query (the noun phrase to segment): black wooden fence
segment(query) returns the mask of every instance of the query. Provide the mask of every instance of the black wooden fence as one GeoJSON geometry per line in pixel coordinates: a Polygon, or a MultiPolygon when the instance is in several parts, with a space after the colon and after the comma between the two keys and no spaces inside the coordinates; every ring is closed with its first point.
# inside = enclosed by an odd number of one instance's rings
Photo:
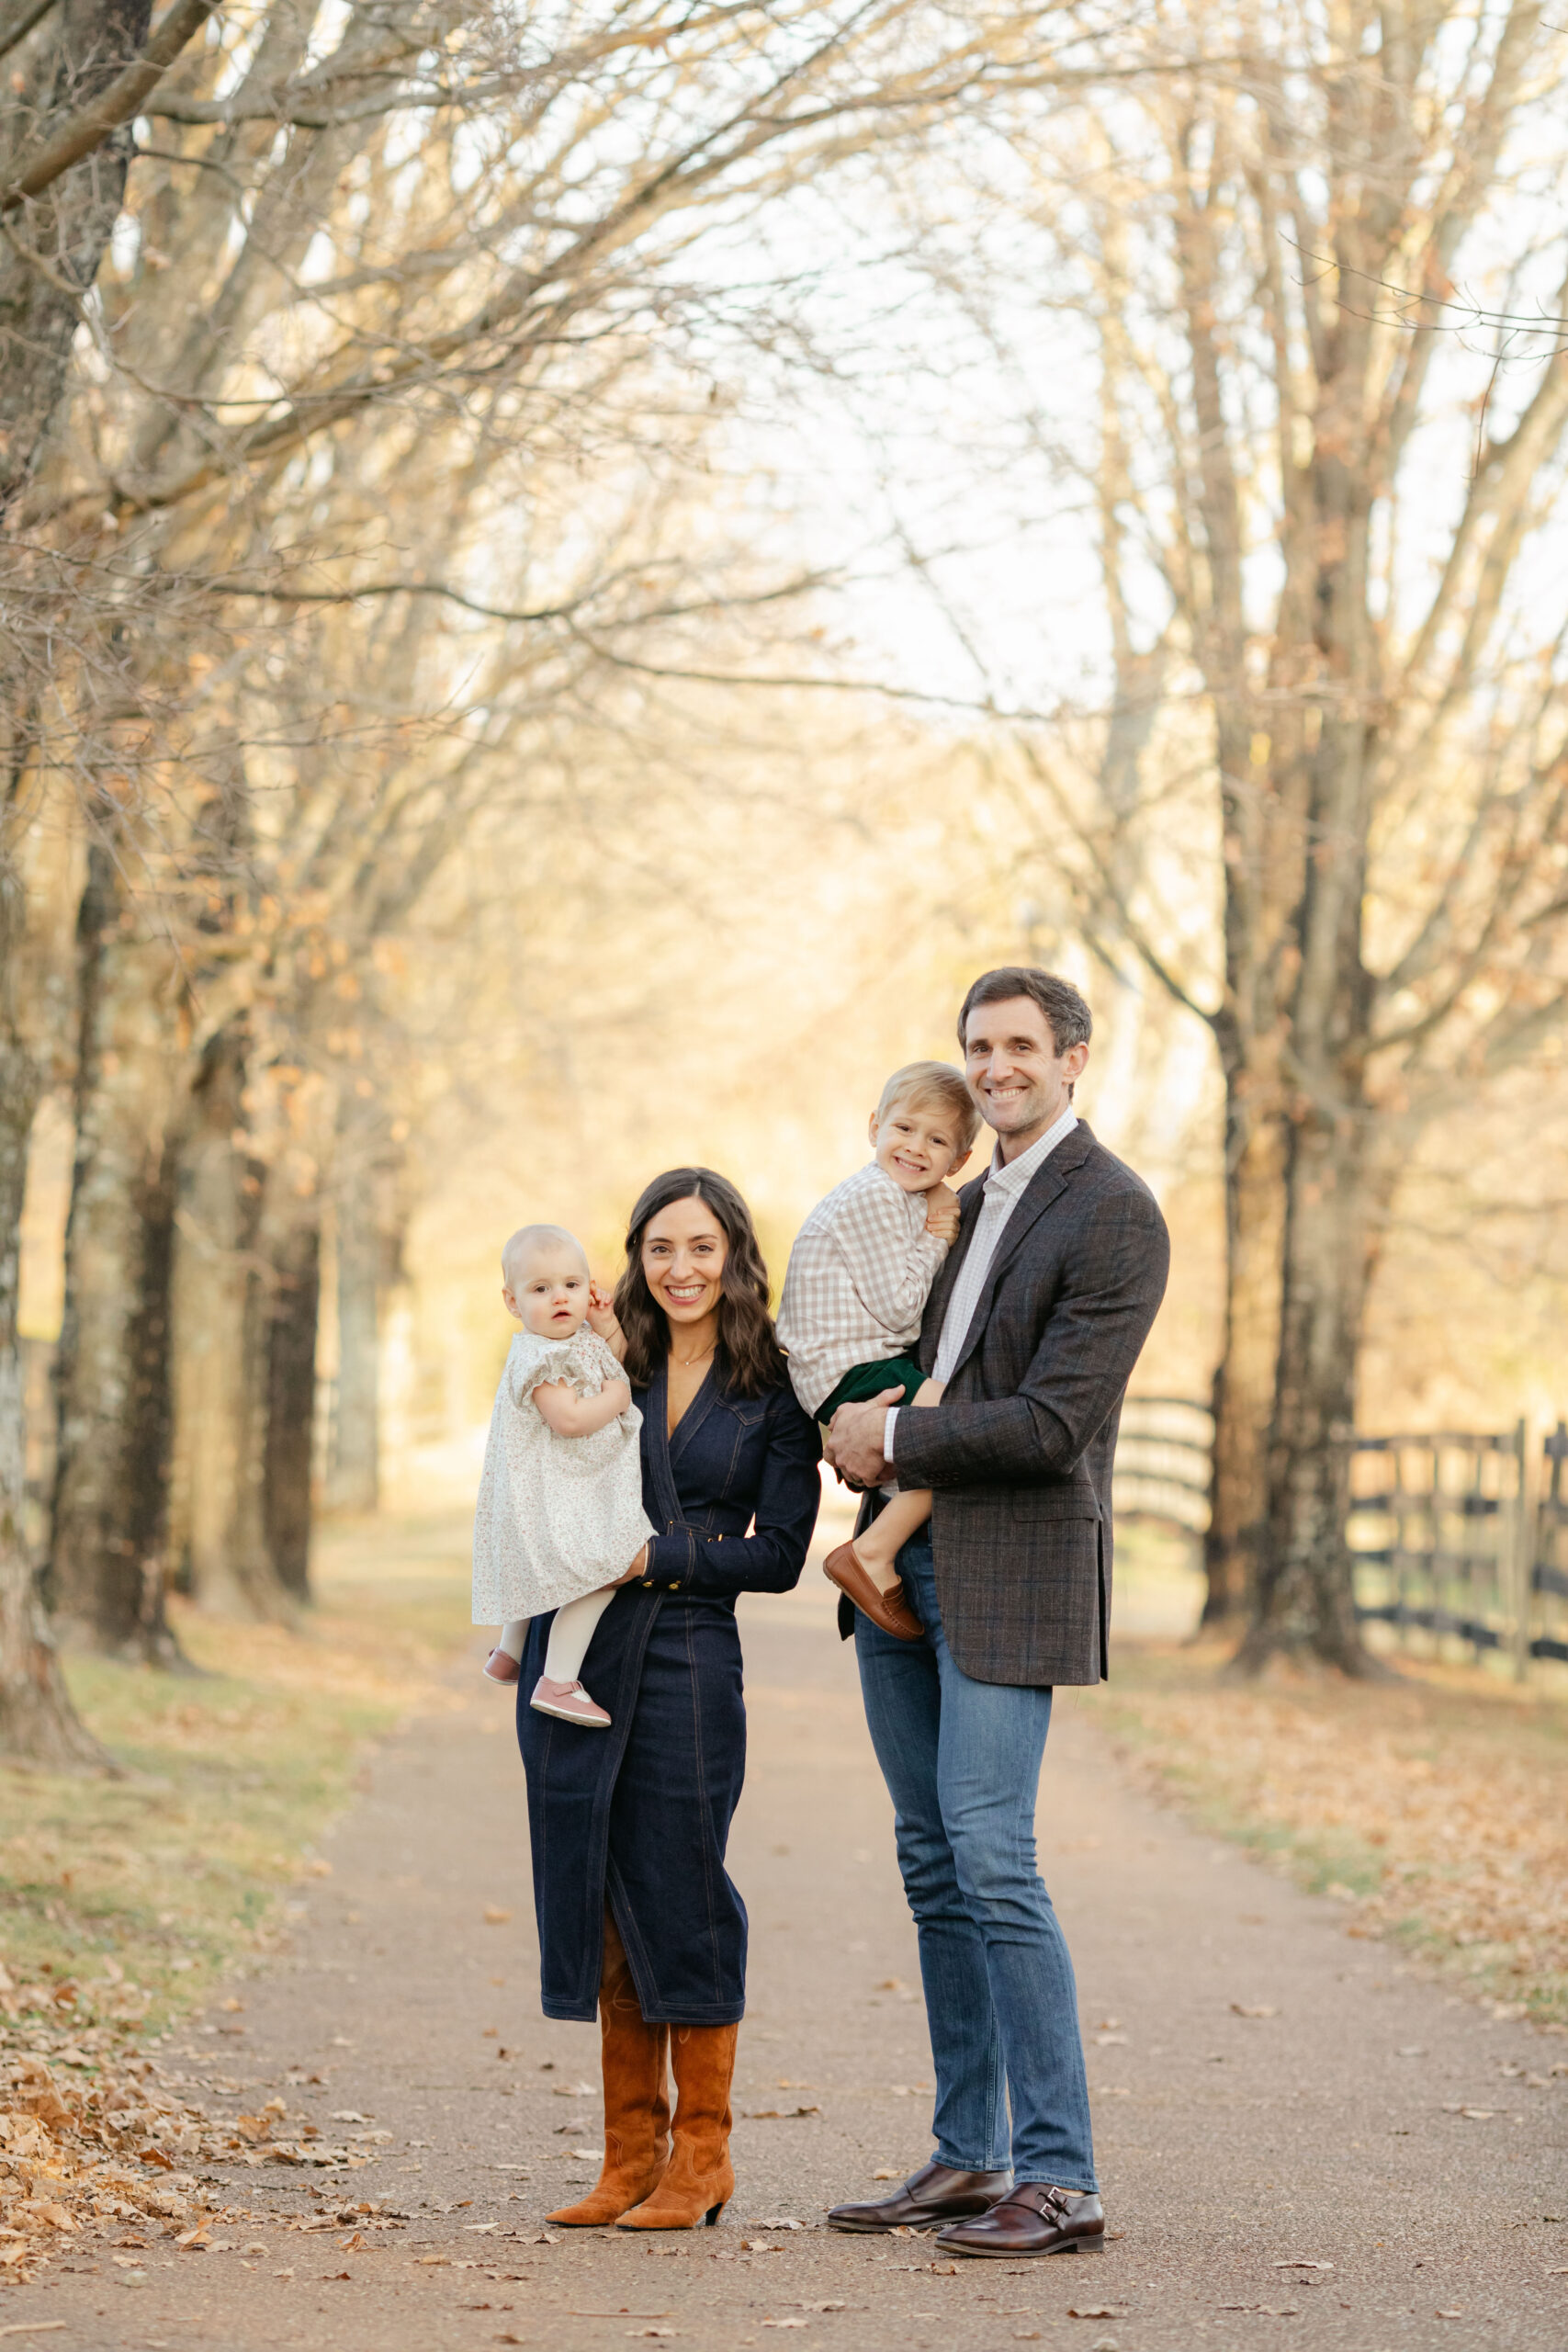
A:
{"type": "Polygon", "coordinates": [[[1213,1421],[1208,1406],[1190,1398],[1137,1395],[1126,1398],[1120,1427],[1114,1465],[1113,1507],[1117,1517],[1157,1524],[1200,1538],[1208,1531],[1213,1421]]]}
{"type": "MultiPolygon", "coordinates": [[[[1522,1679],[1535,1661],[1568,1664],[1568,1428],[1562,1421],[1536,1448],[1523,1421],[1506,1433],[1434,1432],[1359,1437],[1350,1441],[1344,1542],[1353,1560],[1358,1616],[1387,1630],[1394,1647],[1438,1656],[1498,1657],[1522,1679]]],[[[1114,1501],[1118,1517],[1155,1523],[1201,1538],[1207,1527],[1213,1422],[1206,1406],[1195,1399],[1136,1396],[1126,1401],[1116,1455],[1114,1501]]]]}

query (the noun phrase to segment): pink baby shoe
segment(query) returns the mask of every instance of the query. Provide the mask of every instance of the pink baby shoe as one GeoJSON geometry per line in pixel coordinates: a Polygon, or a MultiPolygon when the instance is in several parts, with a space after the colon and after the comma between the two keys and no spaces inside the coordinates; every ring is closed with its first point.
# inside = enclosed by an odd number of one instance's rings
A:
{"type": "Polygon", "coordinates": [[[483,1669],[486,1676],[502,1684],[515,1684],[520,1678],[520,1664],[499,1646],[491,1649],[483,1669]]]}
{"type": "Polygon", "coordinates": [[[534,1709],[566,1722],[591,1728],[608,1728],[612,1720],[610,1715],[594,1702],[578,1680],[560,1682],[541,1674],[529,1702],[534,1709]]]}

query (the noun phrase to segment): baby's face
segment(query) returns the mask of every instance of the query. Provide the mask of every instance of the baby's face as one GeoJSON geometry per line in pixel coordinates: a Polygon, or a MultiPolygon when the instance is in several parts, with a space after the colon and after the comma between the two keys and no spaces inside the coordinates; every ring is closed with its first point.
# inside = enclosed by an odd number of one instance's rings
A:
{"type": "Polygon", "coordinates": [[[869,1130],[876,1161],[907,1193],[929,1192],[942,1182],[969,1156],[952,1116],[939,1106],[896,1101],[879,1121],[874,1114],[869,1130]]]}
{"type": "Polygon", "coordinates": [[[590,1276],[586,1261],[566,1243],[539,1244],[521,1253],[511,1268],[502,1294],[506,1306],[531,1334],[556,1340],[572,1338],[586,1317],[590,1303],[590,1276]]]}

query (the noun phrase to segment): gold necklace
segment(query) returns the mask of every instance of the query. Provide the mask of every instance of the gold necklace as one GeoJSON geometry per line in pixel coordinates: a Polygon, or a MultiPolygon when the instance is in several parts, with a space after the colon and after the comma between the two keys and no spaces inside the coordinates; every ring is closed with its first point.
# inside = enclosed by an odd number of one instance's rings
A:
{"type": "Polygon", "coordinates": [[[704,1362],[716,1351],[716,1340],[708,1350],[692,1357],[682,1359],[671,1353],[671,1361],[683,1368],[689,1368],[698,1363],[704,1362]]]}

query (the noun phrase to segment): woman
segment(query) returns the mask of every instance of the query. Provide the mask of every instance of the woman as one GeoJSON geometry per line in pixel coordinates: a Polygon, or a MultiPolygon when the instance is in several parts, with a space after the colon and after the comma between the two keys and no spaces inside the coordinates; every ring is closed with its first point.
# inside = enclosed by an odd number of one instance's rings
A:
{"type": "MultiPolygon", "coordinates": [[[[747,1913],[724,1868],[728,1833],[744,1779],[745,1721],[735,1598],[745,1590],[788,1591],[800,1577],[819,1502],[818,1431],[795,1401],[768,1310],[768,1277],[746,1204],[732,1184],[706,1169],[682,1168],[656,1178],[635,1205],[615,1304],[641,1426],[645,1507],[656,1532],[598,1624],[584,1671],[613,1727],[592,1736],[519,1703],[519,1741],[526,1771],[544,2009],[550,2018],[601,2020],[605,2132],[602,2177],[587,2199],[548,2216],[561,2224],[671,2230],[714,2222],[735,2187],[728,2157],[729,2091],[744,1996],[747,1913]],[[667,2052],[677,2092],[672,2135],[665,2084],[667,2052]]],[[[541,1668],[551,1620],[533,1623],[519,1689],[528,1690],[541,1668]]]]}

